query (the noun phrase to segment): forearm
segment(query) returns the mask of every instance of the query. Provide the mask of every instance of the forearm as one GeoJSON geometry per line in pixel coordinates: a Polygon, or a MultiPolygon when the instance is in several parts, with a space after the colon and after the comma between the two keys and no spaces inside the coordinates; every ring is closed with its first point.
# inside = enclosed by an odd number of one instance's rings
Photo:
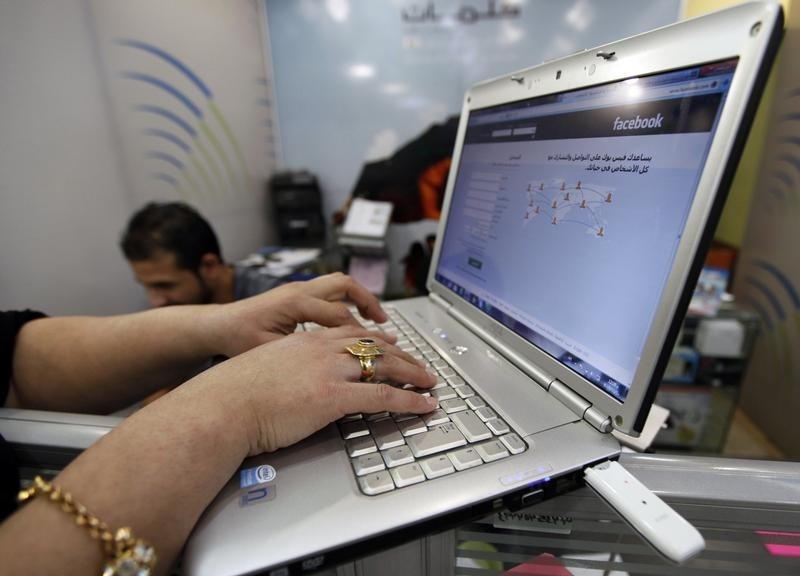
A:
{"type": "MultiPolygon", "coordinates": [[[[135,535],[153,544],[159,556],[158,572],[164,574],[177,555],[201,512],[234,472],[249,450],[241,419],[233,417],[240,409],[235,400],[221,393],[213,381],[201,375],[135,414],[78,458],[54,480],[113,529],[123,526],[131,527],[135,535]]],[[[99,574],[103,557],[99,543],[91,539],[85,529],[78,527],[56,506],[39,497],[0,526],[0,554],[10,574],[99,574]],[[25,554],[15,554],[13,550],[24,550],[25,554]]]]}
{"type": "Polygon", "coordinates": [[[14,356],[12,386],[14,395],[21,407],[60,410],[105,413],[127,406],[154,390],[179,383],[217,352],[210,346],[203,324],[211,312],[211,307],[184,306],[105,318],[83,317],[48,318],[28,323],[18,335],[14,356]]]}

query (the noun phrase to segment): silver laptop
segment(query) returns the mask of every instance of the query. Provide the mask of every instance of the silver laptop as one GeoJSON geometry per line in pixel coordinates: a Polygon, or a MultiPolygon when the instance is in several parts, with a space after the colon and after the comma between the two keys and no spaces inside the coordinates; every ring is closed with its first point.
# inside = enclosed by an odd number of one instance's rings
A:
{"type": "Polygon", "coordinates": [[[782,32],[782,13],[779,4],[752,3],[629,38],[478,84],[466,92],[428,286],[431,296],[386,303],[392,323],[379,327],[397,334],[399,345],[439,370],[439,410],[421,418],[402,414],[352,415],[289,449],[248,459],[202,516],[186,547],[183,567],[188,575],[283,574],[312,570],[459,523],[503,506],[524,506],[580,485],[585,468],[619,456],[620,447],[611,430],[637,435],[641,431],[676,336],[782,32]]]}

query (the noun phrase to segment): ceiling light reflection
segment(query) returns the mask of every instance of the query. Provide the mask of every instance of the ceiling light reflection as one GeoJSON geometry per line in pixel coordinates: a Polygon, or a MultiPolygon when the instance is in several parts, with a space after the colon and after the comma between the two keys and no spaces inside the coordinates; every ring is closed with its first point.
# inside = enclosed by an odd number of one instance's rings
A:
{"type": "Polygon", "coordinates": [[[350,4],[349,0],[325,0],[325,7],[331,19],[337,22],[344,22],[349,18],[350,10],[350,4]]]}
{"type": "Polygon", "coordinates": [[[624,81],[625,86],[624,91],[628,99],[635,99],[641,97],[643,94],[643,89],[639,82],[639,78],[631,78],[624,81]]]}
{"type": "Polygon", "coordinates": [[[565,21],[577,31],[581,32],[587,29],[594,18],[594,11],[590,3],[585,0],[578,0],[567,12],[565,16],[565,21]]]}
{"type": "Polygon", "coordinates": [[[629,99],[637,99],[643,95],[643,90],[641,86],[636,85],[632,85],[626,89],[626,94],[629,99]]]}
{"type": "Polygon", "coordinates": [[[504,22],[501,29],[501,42],[504,44],[513,44],[518,42],[524,38],[524,29],[511,23],[504,22]]]}
{"type": "Polygon", "coordinates": [[[375,70],[373,66],[366,64],[354,64],[349,67],[347,72],[350,77],[356,79],[365,79],[373,77],[375,74],[375,70]]]}

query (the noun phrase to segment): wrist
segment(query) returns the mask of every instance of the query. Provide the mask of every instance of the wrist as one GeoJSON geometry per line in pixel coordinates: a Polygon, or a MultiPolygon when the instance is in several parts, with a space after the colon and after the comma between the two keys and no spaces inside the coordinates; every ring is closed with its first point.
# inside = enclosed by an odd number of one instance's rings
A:
{"type": "Polygon", "coordinates": [[[225,325],[226,316],[224,312],[224,306],[219,304],[208,304],[199,306],[193,306],[188,318],[190,335],[196,350],[201,353],[203,357],[210,358],[219,355],[226,355],[225,340],[231,336],[230,332],[225,325]]]}
{"type": "Polygon", "coordinates": [[[246,396],[240,393],[237,384],[243,375],[229,369],[230,359],[204,371],[185,383],[175,391],[185,394],[185,398],[176,398],[180,403],[191,402],[190,409],[195,419],[194,426],[200,429],[192,433],[204,436],[204,441],[212,443],[231,454],[240,461],[246,457],[250,451],[252,428],[251,410],[246,396]]]}
{"type": "Polygon", "coordinates": [[[205,406],[204,410],[220,419],[219,425],[227,428],[228,442],[235,446],[236,453],[243,459],[269,450],[269,446],[264,445],[264,438],[269,436],[263,428],[271,407],[260,405],[252,390],[262,388],[267,385],[264,379],[263,365],[249,358],[254,352],[250,351],[229,359],[219,364],[197,376],[186,384],[199,389],[195,395],[205,406]]]}

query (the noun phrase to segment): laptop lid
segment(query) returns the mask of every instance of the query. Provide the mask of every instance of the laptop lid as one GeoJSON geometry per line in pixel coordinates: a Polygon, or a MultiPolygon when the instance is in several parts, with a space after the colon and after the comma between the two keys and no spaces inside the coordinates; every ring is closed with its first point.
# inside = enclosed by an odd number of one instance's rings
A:
{"type": "Polygon", "coordinates": [[[753,3],[657,30],[476,85],[465,96],[445,203],[428,284],[431,293],[447,302],[451,311],[502,350],[543,387],[573,391],[603,427],[609,425],[632,435],[641,431],[703,261],[757,102],[752,96],[760,91],[783,27],[779,5],[753,3]]]}

